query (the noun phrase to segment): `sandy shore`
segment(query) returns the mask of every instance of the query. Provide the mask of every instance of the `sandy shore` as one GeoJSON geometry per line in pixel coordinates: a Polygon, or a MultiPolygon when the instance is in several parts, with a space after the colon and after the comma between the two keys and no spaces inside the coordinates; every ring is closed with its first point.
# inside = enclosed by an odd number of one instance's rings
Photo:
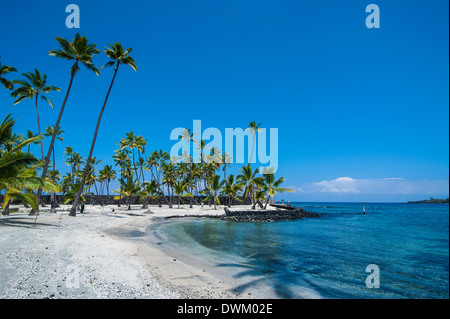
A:
{"type": "Polygon", "coordinates": [[[147,210],[134,205],[131,211],[126,211],[127,207],[107,206],[103,207],[86,205],[85,214],[80,214],[76,217],[67,216],[69,206],[62,206],[57,214],[50,213],[48,208],[43,208],[35,226],[34,218],[21,211],[0,217],[0,268],[2,275],[0,283],[0,298],[171,298],[256,298],[261,297],[243,289],[238,290],[235,288],[245,286],[245,279],[232,279],[233,276],[185,255],[149,234],[144,241],[134,234],[145,233],[147,227],[167,216],[182,215],[214,215],[223,214],[223,208],[215,210],[207,206],[182,209],[152,206],[147,210]]]}

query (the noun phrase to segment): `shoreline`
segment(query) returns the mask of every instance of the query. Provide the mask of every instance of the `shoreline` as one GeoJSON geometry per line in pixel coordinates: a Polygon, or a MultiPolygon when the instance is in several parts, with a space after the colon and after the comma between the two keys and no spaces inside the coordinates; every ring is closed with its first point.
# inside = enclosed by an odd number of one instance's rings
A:
{"type": "Polygon", "coordinates": [[[139,255],[145,259],[149,271],[156,280],[163,286],[179,294],[182,298],[189,299],[271,299],[277,297],[272,293],[267,291],[243,288],[251,281],[255,281],[255,277],[249,278],[239,278],[237,270],[219,267],[217,260],[211,259],[208,253],[202,252],[193,256],[181,245],[169,240],[158,231],[161,225],[177,222],[177,217],[182,218],[184,222],[190,219],[196,220],[200,217],[218,216],[224,213],[223,207],[216,210],[206,207],[184,208],[180,209],[175,208],[171,209],[164,207],[151,207],[152,214],[115,229],[110,229],[107,233],[117,239],[131,242],[136,245],[139,255]]]}
{"type": "Polygon", "coordinates": [[[0,298],[8,299],[61,298],[106,299],[113,298],[182,299],[203,298],[221,299],[250,298],[267,298],[267,295],[260,295],[245,291],[236,291],[236,287],[245,285],[245,278],[233,279],[233,274],[227,270],[218,270],[184,254],[170,243],[157,244],[161,240],[149,232],[145,242],[139,237],[139,233],[146,233],[147,228],[172,216],[212,214],[223,214],[223,208],[217,209],[206,207],[185,208],[181,209],[153,206],[149,206],[148,210],[136,205],[129,212],[126,206],[118,207],[114,205],[102,207],[86,205],[84,214],[77,214],[77,217],[68,217],[68,205],[63,205],[54,213],[49,213],[50,207],[42,208],[35,227],[33,224],[35,216],[28,216],[21,207],[18,213],[0,217],[0,244],[2,248],[0,255],[0,267],[3,271],[3,279],[0,285],[0,298]],[[74,285],[73,281],[79,281],[79,286],[74,285]]]}

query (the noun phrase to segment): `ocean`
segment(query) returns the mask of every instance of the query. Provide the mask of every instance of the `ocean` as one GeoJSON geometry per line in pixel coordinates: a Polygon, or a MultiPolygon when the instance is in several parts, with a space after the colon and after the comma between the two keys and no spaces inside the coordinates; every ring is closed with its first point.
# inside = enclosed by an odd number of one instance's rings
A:
{"type": "Polygon", "coordinates": [[[361,203],[292,203],[293,206],[300,206],[308,211],[322,213],[321,217],[301,220],[264,223],[249,223],[226,221],[218,219],[181,219],[164,222],[152,229],[178,246],[186,255],[207,257],[219,271],[232,273],[234,277],[249,278],[248,283],[238,288],[244,292],[251,288],[269,291],[276,298],[315,298],[360,299],[373,298],[378,299],[449,298],[449,204],[439,204],[364,203],[366,213],[364,216],[361,203]]]}

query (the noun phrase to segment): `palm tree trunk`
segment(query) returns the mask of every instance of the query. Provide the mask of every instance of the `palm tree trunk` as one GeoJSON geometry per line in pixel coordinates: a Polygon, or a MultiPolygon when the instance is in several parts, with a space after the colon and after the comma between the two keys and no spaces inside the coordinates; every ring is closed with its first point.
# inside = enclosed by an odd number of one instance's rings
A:
{"type": "MultiPolygon", "coordinates": [[[[122,193],[122,183],[120,183],[120,192],[119,196],[118,207],[121,207],[122,193]]],[[[120,169],[121,177],[120,179],[123,180],[123,167],[121,164],[121,171],[120,169]]]]}
{"type": "MultiPolygon", "coordinates": [[[[39,112],[38,107],[38,94],[36,95],[35,104],[37,117],[38,131],[39,137],[41,137],[42,138],[40,126],[39,112]]],[[[40,144],[42,156],[42,159],[45,160],[44,150],[43,145],[42,139],[39,140],[40,144]]]]}
{"type": "MultiPolygon", "coordinates": [[[[61,107],[56,123],[54,127],[54,131],[52,137],[47,155],[45,159],[44,167],[43,170],[42,177],[43,179],[47,175],[49,162],[50,160],[51,153],[53,149],[60,122],[62,117],[69,94],[72,86],[75,73],[72,72],[71,77],[65,98],[61,107]]],[[[40,199],[42,192],[42,188],[39,188],[37,193],[38,203],[35,213],[39,215],[39,205],[40,199]]],[[[74,64],[74,66],[78,66],[78,60],[76,60],[74,64]]],[[[33,209],[30,213],[31,216],[33,213],[33,209]]]]}
{"type": "Polygon", "coordinates": [[[268,196],[264,207],[264,211],[266,209],[268,204],[270,200],[270,196],[268,196]]]}
{"type": "MultiPolygon", "coordinates": [[[[55,207],[56,205],[55,200],[56,194],[57,193],[53,192],[51,194],[51,213],[54,213],[55,211],[55,207]]],[[[55,154],[54,147],[52,151],[53,157],[53,182],[56,182],[55,177],[56,169],[55,158],[55,154]]]]}
{"type": "Polygon", "coordinates": [[[7,204],[6,204],[4,209],[2,213],[2,215],[8,216],[9,214],[10,208],[9,210],[11,200],[8,200],[7,204]]]}
{"type": "Polygon", "coordinates": [[[256,140],[256,132],[255,131],[253,138],[253,142],[252,151],[249,162],[250,164],[252,161],[253,154],[256,140]]]}
{"type": "Polygon", "coordinates": [[[80,182],[80,187],[74,200],[74,202],[70,211],[69,216],[76,216],[76,208],[78,204],[81,195],[89,169],[89,165],[93,152],[100,124],[105,107],[111,90],[119,67],[119,63],[117,63],[113,77],[110,85],[104,102],[100,113],[98,119],[93,139],[90,150],[89,155],[86,162],[87,163],[84,170],[83,176],[80,182]]]}

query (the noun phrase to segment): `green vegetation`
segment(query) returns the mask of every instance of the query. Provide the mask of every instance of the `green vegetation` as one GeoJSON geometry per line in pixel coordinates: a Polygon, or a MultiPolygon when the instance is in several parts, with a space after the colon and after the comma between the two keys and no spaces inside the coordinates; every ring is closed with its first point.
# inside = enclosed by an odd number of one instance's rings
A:
{"type": "Polygon", "coordinates": [[[24,152],[23,149],[36,140],[40,139],[40,136],[25,139],[17,134],[13,134],[13,127],[16,120],[12,118],[12,114],[8,114],[4,120],[0,124],[0,191],[5,191],[5,194],[2,206],[2,210],[5,215],[9,213],[9,205],[12,200],[19,200],[30,206],[35,210],[38,205],[38,198],[33,192],[40,188],[52,192],[59,192],[60,188],[48,179],[37,177],[37,172],[42,164],[42,160],[37,159],[34,155],[28,152],[24,152]]]}
{"type": "MultiPolygon", "coordinates": [[[[258,169],[253,169],[250,163],[242,167],[236,177],[232,174],[227,177],[227,168],[231,167],[232,157],[218,148],[207,149],[205,141],[197,139],[187,128],[179,138],[191,142],[206,155],[196,162],[189,154],[182,154],[176,158],[169,158],[169,154],[161,149],[149,152],[147,138],[130,131],[118,143],[119,148],[113,154],[114,165],[98,166],[103,161],[94,157],[94,150],[103,114],[120,66],[127,65],[137,72],[136,62],[130,55],[132,48],[125,49],[119,42],[108,44],[104,51],[97,49],[97,44],[89,43],[87,38],[77,33],[71,41],[56,36],[60,49],[50,50],[48,54],[71,62],[70,80],[55,124],[48,126],[42,133],[38,101],[43,99],[53,110],[54,106],[47,95],[62,91],[59,87],[47,84],[47,75],[35,69],[31,72],[22,73],[23,79],[17,80],[8,79],[12,72],[17,72],[17,68],[0,64],[0,82],[14,99],[13,104],[17,104],[26,99],[32,100],[35,104],[37,124],[37,133],[27,129],[26,135],[14,134],[12,130],[15,120],[9,114],[0,125],[0,190],[5,192],[2,209],[7,214],[9,205],[14,200],[19,200],[32,208],[30,214],[39,214],[39,206],[41,195],[45,192],[51,194],[52,212],[56,207],[56,193],[64,194],[64,204],[71,203],[70,216],[75,216],[80,203],[85,201],[85,196],[90,195],[98,198],[94,202],[101,205],[100,196],[110,194],[110,183],[117,179],[120,186],[115,192],[119,207],[125,200],[130,210],[132,198],[138,197],[146,208],[150,200],[158,200],[160,207],[163,203],[171,207],[176,201],[179,209],[185,198],[189,198],[189,206],[207,204],[216,208],[221,205],[219,198],[225,198],[228,207],[235,201],[242,202],[246,198],[251,198],[252,208],[260,207],[265,210],[270,199],[278,192],[293,191],[279,186],[285,181],[283,177],[277,179],[271,172],[260,173],[258,169]],[[99,113],[88,156],[84,158],[70,146],[65,146],[63,154],[67,172],[62,176],[60,172],[62,168],[56,169],[55,141],[65,142],[60,124],[74,79],[80,70],[80,65],[99,76],[100,72],[93,62],[93,57],[103,53],[110,60],[100,68],[114,67],[110,84],[99,113]],[[39,160],[30,152],[32,145],[40,145],[40,154],[39,160]],[[45,153],[42,140],[50,137],[48,149],[45,153]]],[[[261,123],[251,121],[247,129],[253,141],[249,162],[252,162],[257,134],[260,130],[261,123]]]]}
{"type": "Polygon", "coordinates": [[[428,200],[414,201],[410,201],[407,203],[412,204],[418,204],[422,203],[431,204],[440,204],[449,203],[449,198],[443,199],[437,199],[430,197],[430,199],[428,200]]]}

